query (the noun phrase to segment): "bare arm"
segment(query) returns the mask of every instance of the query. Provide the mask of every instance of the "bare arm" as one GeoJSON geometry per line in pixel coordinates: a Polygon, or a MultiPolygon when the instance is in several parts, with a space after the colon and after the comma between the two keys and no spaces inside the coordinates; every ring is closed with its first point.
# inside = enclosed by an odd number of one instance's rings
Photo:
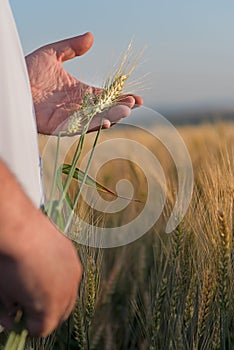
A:
{"type": "Polygon", "coordinates": [[[47,335],[57,327],[58,323],[66,319],[72,310],[77,296],[77,290],[81,275],[81,266],[74,248],[71,242],[58,231],[50,221],[40,210],[36,209],[24,193],[14,177],[2,161],[0,159],[0,181],[1,185],[0,198],[0,310],[0,323],[7,327],[11,327],[14,317],[14,312],[19,308],[23,310],[26,316],[27,327],[32,335],[47,335]]]}

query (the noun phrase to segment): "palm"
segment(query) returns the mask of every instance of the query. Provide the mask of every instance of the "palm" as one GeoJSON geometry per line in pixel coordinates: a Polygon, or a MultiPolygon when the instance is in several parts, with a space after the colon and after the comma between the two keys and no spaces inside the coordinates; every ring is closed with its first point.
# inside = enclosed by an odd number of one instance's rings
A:
{"type": "MultiPolygon", "coordinates": [[[[65,40],[42,47],[26,57],[26,61],[28,69],[37,122],[38,132],[45,134],[53,134],[64,128],[68,117],[72,111],[78,110],[82,101],[82,96],[87,89],[91,90],[95,93],[98,93],[99,89],[87,85],[79,81],[64,70],[62,64],[64,61],[83,54],[92,46],[93,40],[92,34],[88,33],[85,35],[65,40]]],[[[108,127],[129,114],[132,107],[136,104],[142,104],[141,98],[137,96],[128,96],[123,99],[123,105],[116,107],[115,112],[109,113],[104,121],[104,127],[108,127]]],[[[101,117],[96,115],[90,126],[90,131],[97,129],[100,124],[101,117]]]]}

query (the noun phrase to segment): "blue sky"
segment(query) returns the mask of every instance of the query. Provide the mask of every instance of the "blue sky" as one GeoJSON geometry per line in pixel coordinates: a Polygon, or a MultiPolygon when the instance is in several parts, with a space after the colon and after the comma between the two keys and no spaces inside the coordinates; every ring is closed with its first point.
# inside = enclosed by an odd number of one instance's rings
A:
{"type": "Polygon", "coordinates": [[[87,1],[69,0],[65,1],[43,0],[38,1],[10,0],[25,54],[47,43],[90,31],[95,35],[95,44],[89,53],[66,64],[66,68],[79,79],[96,85],[103,81],[118,57],[126,48],[133,37],[136,52],[146,47],[139,67],[135,73],[135,78],[140,78],[148,74],[139,93],[143,95],[146,105],[161,111],[167,108],[173,109],[200,108],[234,108],[234,1],[222,0],[165,0],[125,1],[121,0],[113,2],[107,1],[87,1]]]}

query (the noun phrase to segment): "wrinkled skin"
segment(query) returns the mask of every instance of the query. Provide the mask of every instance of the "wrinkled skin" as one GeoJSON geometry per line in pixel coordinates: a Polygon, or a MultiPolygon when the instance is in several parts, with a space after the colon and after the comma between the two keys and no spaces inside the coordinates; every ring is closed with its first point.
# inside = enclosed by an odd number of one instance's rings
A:
{"type": "MultiPolygon", "coordinates": [[[[93,43],[93,36],[90,32],[86,34],[47,45],[29,54],[26,58],[36,115],[38,131],[43,134],[57,134],[59,130],[66,129],[66,125],[67,119],[71,112],[77,110],[81,107],[82,97],[86,90],[95,94],[100,94],[100,88],[91,87],[86,84],[81,82],[72,76],[63,68],[62,63],[65,61],[84,54],[90,49],[93,43]]],[[[103,128],[108,128],[130,114],[132,108],[142,105],[143,102],[140,96],[132,95],[122,97],[121,103],[111,108],[102,120],[103,128]]],[[[89,131],[94,131],[100,126],[101,116],[96,114],[90,126],[89,131]]]]}

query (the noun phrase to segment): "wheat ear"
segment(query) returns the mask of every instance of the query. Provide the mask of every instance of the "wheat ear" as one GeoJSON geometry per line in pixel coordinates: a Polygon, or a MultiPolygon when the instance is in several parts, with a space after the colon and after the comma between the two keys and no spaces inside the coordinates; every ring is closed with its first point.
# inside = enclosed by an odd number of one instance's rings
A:
{"type": "Polygon", "coordinates": [[[94,260],[90,257],[88,262],[87,271],[87,282],[86,280],[87,286],[87,291],[86,310],[86,323],[87,327],[89,327],[94,313],[96,299],[97,291],[97,285],[96,280],[97,282],[96,273],[96,268],[94,260]]]}
{"type": "Polygon", "coordinates": [[[168,281],[166,277],[162,279],[158,294],[158,295],[156,298],[154,305],[152,325],[153,326],[152,335],[152,345],[156,346],[156,340],[158,336],[160,328],[161,321],[162,307],[167,291],[168,285],[168,281]]]}
{"type": "Polygon", "coordinates": [[[86,127],[90,123],[92,119],[95,115],[104,111],[112,107],[115,102],[117,102],[124,87],[124,85],[129,76],[130,75],[121,74],[114,78],[110,85],[105,88],[99,97],[95,97],[92,93],[87,93],[83,98],[83,102],[81,108],[81,110],[76,112],[69,117],[67,134],[73,134],[81,131],[82,126],[85,122],[86,127]]]}
{"type": "Polygon", "coordinates": [[[80,299],[78,299],[76,305],[73,315],[74,323],[74,329],[75,337],[79,346],[79,349],[83,350],[87,350],[87,342],[85,329],[83,313],[80,299]]]}
{"type": "Polygon", "coordinates": [[[119,101],[121,93],[125,87],[126,82],[134,70],[137,64],[137,59],[135,58],[132,63],[131,67],[128,67],[128,60],[131,53],[132,45],[131,42],[118,68],[112,77],[107,79],[104,85],[104,88],[102,92],[99,96],[96,95],[92,92],[85,92],[83,98],[81,109],[73,113],[69,118],[68,123],[67,134],[72,134],[77,133],[82,131],[86,132],[91,121],[94,116],[112,107],[115,103],[119,101]]]}
{"type": "Polygon", "coordinates": [[[184,328],[185,334],[188,330],[190,325],[191,325],[192,319],[194,315],[195,309],[195,303],[197,291],[196,285],[197,283],[197,277],[196,273],[193,273],[189,286],[187,294],[185,298],[185,303],[183,317],[184,328]]]}
{"type": "Polygon", "coordinates": [[[199,307],[198,322],[198,337],[201,338],[205,333],[207,326],[208,328],[208,323],[210,315],[210,310],[213,298],[214,292],[214,287],[213,276],[212,276],[210,271],[205,272],[205,273],[202,291],[201,302],[200,309],[199,307]]]}
{"type": "Polygon", "coordinates": [[[229,341],[228,332],[228,317],[227,313],[228,309],[230,292],[230,269],[231,253],[230,249],[231,245],[231,235],[228,228],[224,212],[219,210],[218,213],[218,230],[220,239],[219,260],[219,267],[218,265],[219,273],[219,281],[218,290],[219,294],[220,316],[220,339],[221,345],[224,349],[227,338],[229,341]]]}
{"type": "Polygon", "coordinates": [[[225,216],[223,212],[218,210],[219,237],[220,235],[220,245],[219,268],[219,297],[220,305],[222,309],[227,310],[229,300],[228,291],[229,282],[230,268],[230,252],[231,242],[230,235],[225,218],[225,216]]]}

